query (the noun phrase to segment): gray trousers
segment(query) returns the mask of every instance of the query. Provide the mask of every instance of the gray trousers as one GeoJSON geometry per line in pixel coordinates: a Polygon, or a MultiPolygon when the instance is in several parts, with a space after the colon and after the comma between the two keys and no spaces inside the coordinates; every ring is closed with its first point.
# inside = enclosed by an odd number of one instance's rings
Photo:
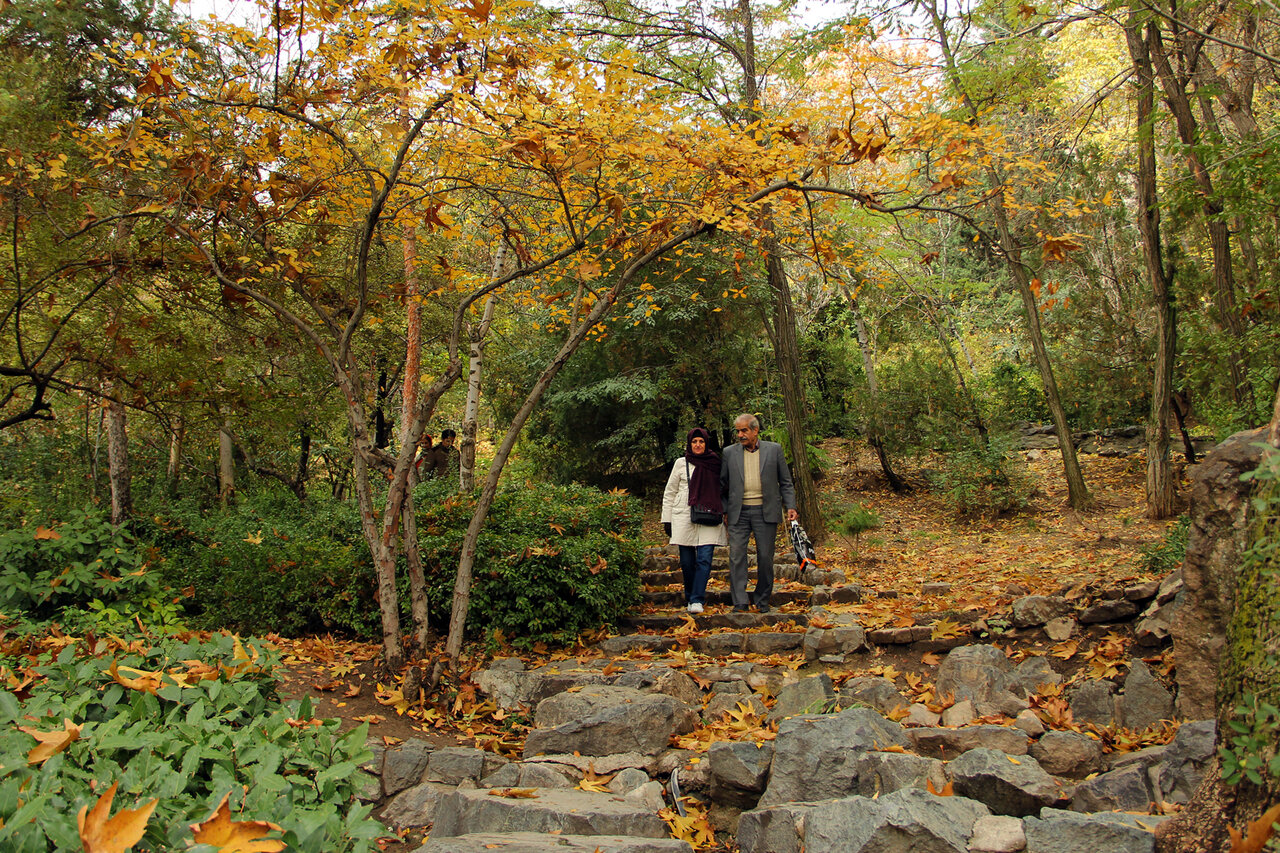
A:
{"type": "Polygon", "coordinates": [[[777,524],[765,522],[763,514],[763,508],[759,506],[743,506],[736,524],[730,524],[727,529],[729,550],[731,598],[734,606],[745,606],[752,602],[757,606],[768,603],[773,590],[774,570],[773,566],[776,540],[777,524]],[[751,535],[755,536],[757,555],[757,582],[754,594],[749,602],[747,592],[747,584],[749,579],[748,562],[748,544],[751,535]]]}

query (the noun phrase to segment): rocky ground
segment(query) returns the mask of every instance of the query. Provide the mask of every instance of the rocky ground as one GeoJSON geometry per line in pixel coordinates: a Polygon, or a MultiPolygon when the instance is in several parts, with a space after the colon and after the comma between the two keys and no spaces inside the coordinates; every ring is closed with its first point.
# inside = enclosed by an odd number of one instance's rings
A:
{"type": "Polygon", "coordinates": [[[397,684],[376,684],[370,647],[331,643],[289,644],[294,690],[315,696],[320,714],[370,722],[376,758],[366,769],[366,794],[398,835],[387,844],[403,850],[648,851],[707,849],[754,851],[890,850],[939,851],[1150,851],[1154,826],[1188,798],[1213,750],[1212,724],[1174,720],[1171,657],[1166,653],[1167,611],[1177,603],[1178,579],[1144,573],[1139,551],[1164,535],[1165,526],[1142,519],[1142,467],[1135,458],[1082,457],[1097,508],[1084,515],[1067,510],[1052,451],[1028,451],[1027,467],[1041,485],[1032,508],[1014,517],[983,521],[957,520],[923,488],[903,497],[883,489],[870,464],[836,442],[825,449],[835,461],[823,485],[826,505],[859,501],[884,519],[856,543],[835,538],[822,549],[817,569],[782,563],[775,612],[738,614],[726,607],[724,554],[719,554],[707,613],[691,617],[681,608],[678,566],[666,549],[655,545],[645,563],[645,606],[621,620],[618,634],[588,639],[577,649],[477,658],[446,704],[408,702],[397,684]]]}

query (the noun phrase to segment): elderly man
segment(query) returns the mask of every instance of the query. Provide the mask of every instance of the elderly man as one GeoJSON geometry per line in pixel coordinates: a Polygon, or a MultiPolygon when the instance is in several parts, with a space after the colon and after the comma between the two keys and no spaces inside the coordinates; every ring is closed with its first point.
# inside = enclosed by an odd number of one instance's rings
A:
{"type": "Polygon", "coordinates": [[[749,601],[747,593],[748,571],[747,549],[750,537],[754,534],[757,553],[757,583],[751,601],[761,613],[769,612],[773,583],[773,565],[777,528],[785,516],[788,521],[798,518],[793,481],[780,444],[759,439],[759,421],[753,415],[741,414],[734,423],[739,443],[724,449],[721,473],[721,488],[726,515],[730,556],[730,581],[733,609],[740,612],[747,611],[749,601]]]}

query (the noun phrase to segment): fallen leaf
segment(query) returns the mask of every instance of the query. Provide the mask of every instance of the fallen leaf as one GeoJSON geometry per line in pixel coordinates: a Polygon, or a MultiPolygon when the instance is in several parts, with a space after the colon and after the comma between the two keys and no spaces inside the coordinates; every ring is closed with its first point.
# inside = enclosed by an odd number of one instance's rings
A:
{"type": "Polygon", "coordinates": [[[57,531],[43,526],[38,526],[34,536],[35,540],[59,540],[61,537],[57,531]]]}
{"type": "Polygon", "coordinates": [[[535,799],[539,796],[536,792],[536,788],[503,788],[490,791],[488,795],[507,798],[520,799],[535,799]]]}
{"type": "Polygon", "coordinates": [[[931,779],[926,779],[926,786],[929,793],[939,796],[954,796],[953,783],[949,780],[941,790],[935,789],[931,779]]]}
{"type": "Polygon", "coordinates": [[[64,729],[45,732],[30,727],[18,726],[19,730],[31,735],[40,743],[28,753],[27,760],[29,764],[38,765],[54,755],[64,750],[73,742],[79,738],[82,727],[74,724],[68,719],[64,719],[64,729]]]}
{"type": "Polygon", "coordinates": [[[113,782],[91,809],[87,806],[82,806],[77,815],[77,826],[85,853],[124,853],[131,848],[142,838],[148,821],[159,800],[155,799],[136,809],[123,809],[114,816],[108,817],[119,782],[113,782]]]}
{"type": "Polygon", "coordinates": [[[1273,836],[1273,825],[1280,820],[1280,802],[1273,806],[1258,819],[1247,826],[1247,834],[1243,835],[1228,824],[1228,833],[1232,842],[1231,853],[1262,853],[1268,841],[1273,836]]]}
{"type": "Polygon", "coordinates": [[[276,853],[287,846],[283,840],[264,838],[269,832],[281,830],[281,826],[265,821],[233,821],[230,816],[228,792],[206,822],[190,824],[195,843],[206,844],[216,847],[220,853],[276,853]]]}

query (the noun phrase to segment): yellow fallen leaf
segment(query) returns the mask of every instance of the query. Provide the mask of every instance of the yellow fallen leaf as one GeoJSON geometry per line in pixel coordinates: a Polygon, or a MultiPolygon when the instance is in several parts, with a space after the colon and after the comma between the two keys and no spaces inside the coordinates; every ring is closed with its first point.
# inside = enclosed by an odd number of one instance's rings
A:
{"type": "Polygon", "coordinates": [[[524,799],[533,799],[538,798],[537,788],[502,788],[489,791],[489,795],[507,798],[524,799]]]}
{"type": "Polygon", "coordinates": [[[269,832],[281,830],[281,826],[265,821],[233,821],[230,817],[228,792],[208,819],[202,823],[191,824],[195,842],[216,847],[220,853],[277,853],[287,846],[283,840],[264,838],[269,832]]]}
{"type": "Polygon", "coordinates": [[[108,817],[118,782],[113,783],[91,809],[87,806],[82,806],[77,815],[77,826],[85,853],[124,853],[131,848],[142,838],[148,821],[159,800],[155,799],[136,809],[123,809],[113,817],[108,817]]]}
{"type": "Polygon", "coordinates": [[[64,719],[64,729],[44,732],[31,727],[19,726],[19,730],[31,735],[40,743],[28,753],[27,760],[29,764],[38,765],[54,755],[66,749],[70,744],[79,738],[82,727],[74,724],[68,719],[64,719]]]}

